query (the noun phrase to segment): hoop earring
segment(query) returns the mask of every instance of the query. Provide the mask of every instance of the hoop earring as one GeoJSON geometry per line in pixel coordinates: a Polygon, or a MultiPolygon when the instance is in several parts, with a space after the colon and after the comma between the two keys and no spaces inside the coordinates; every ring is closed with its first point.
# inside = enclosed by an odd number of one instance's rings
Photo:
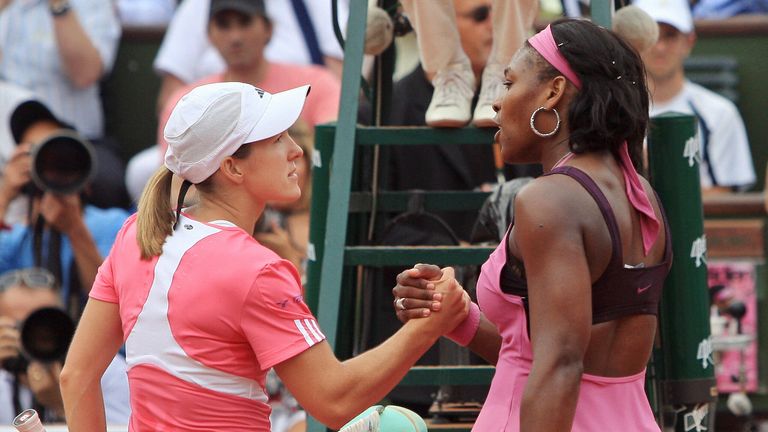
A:
{"type": "Polygon", "coordinates": [[[556,124],[554,128],[551,132],[545,133],[540,132],[535,126],[535,118],[538,113],[542,111],[547,110],[545,107],[541,106],[534,111],[531,115],[530,120],[530,127],[534,133],[540,137],[546,138],[554,135],[559,130],[561,121],[558,111],[554,107],[550,110],[555,114],[556,120],[556,124]]]}

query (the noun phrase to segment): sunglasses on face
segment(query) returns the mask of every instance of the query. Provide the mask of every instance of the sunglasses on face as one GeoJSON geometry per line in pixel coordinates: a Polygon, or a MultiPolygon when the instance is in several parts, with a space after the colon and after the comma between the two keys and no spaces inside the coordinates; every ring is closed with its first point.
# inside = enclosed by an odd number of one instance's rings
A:
{"type": "Polygon", "coordinates": [[[30,288],[52,289],[56,286],[55,276],[46,269],[37,267],[23,269],[10,271],[0,275],[0,293],[15,285],[23,285],[30,288]]]}
{"type": "Polygon", "coordinates": [[[491,9],[491,5],[483,5],[475,8],[468,12],[461,14],[462,17],[470,19],[479,24],[484,22],[490,17],[491,9]]]}

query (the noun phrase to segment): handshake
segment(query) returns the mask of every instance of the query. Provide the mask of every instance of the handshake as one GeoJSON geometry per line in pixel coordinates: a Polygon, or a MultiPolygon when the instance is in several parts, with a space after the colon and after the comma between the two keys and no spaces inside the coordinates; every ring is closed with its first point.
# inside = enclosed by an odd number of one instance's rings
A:
{"type": "Polygon", "coordinates": [[[397,275],[397,284],[392,291],[395,298],[393,303],[397,317],[402,322],[425,327],[424,331],[431,332],[437,337],[445,335],[461,345],[467,345],[474,335],[479,321],[479,309],[472,302],[468,294],[457,281],[452,267],[440,268],[434,265],[424,264],[417,264],[412,268],[397,275]]]}

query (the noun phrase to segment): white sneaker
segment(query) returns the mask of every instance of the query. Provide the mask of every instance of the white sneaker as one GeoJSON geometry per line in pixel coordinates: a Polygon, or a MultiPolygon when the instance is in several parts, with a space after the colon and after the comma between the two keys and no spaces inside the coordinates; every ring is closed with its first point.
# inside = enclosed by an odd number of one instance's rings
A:
{"type": "Polygon", "coordinates": [[[462,127],[469,123],[471,116],[471,104],[476,86],[474,74],[469,64],[455,64],[438,71],[432,81],[434,88],[433,96],[425,116],[426,124],[433,127],[462,127]]]}
{"type": "Polygon", "coordinates": [[[503,94],[504,67],[498,64],[488,64],[483,71],[481,87],[479,98],[473,114],[473,124],[477,127],[494,127],[498,126],[495,118],[496,114],[492,106],[495,101],[503,94]]]}

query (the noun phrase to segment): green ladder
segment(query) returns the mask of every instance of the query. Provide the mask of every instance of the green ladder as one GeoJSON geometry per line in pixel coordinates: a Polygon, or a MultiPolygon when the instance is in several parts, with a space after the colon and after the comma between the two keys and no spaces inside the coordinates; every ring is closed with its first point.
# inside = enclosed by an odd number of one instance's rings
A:
{"type": "MultiPolygon", "coordinates": [[[[374,218],[379,213],[404,211],[411,193],[407,192],[387,192],[355,190],[355,180],[367,174],[361,172],[355,153],[357,146],[364,146],[370,149],[387,145],[464,144],[490,145],[494,131],[474,128],[443,130],[428,128],[361,127],[357,123],[358,97],[362,82],[361,75],[367,1],[350,1],[349,20],[344,50],[345,54],[340,112],[337,124],[323,125],[316,127],[315,152],[313,156],[313,190],[306,290],[307,302],[315,313],[331,347],[340,359],[351,356],[351,336],[342,330],[352,328],[352,302],[355,286],[355,266],[376,267],[413,264],[417,262],[435,262],[459,265],[474,265],[484,263],[493,248],[487,247],[399,247],[365,246],[361,226],[367,214],[374,218]]],[[[424,366],[412,368],[400,385],[489,385],[494,369],[489,366],[424,366]]],[[[431,191],[424,194],[424,207],[427,211],[479,209],[488,193],[460,191],[431,191]]],[[[309,417],[308,432],[325,431],[326,427],[309,417]]],[[[462,430],[445,426],[447,430],[462,430]]]]}
{"type": "MultiPolygon", "coordinates": [[[[341,330],[353,328],[353,299],[356,289],[366,289],[357,285],[355,267],[376,267],[413,264],[419,262],[450,263],[456,265],[477,265],[485,261],[493,248],[456,246],[434,247],[390,247],[365,245],[364,215],[375,217],[379,213],[405,211],[410,192],[366,191],[359,187],[360,179],[365,175],[355,155],[357,146],[375,150],[380,146],[396,145],[467,144],[490,145],[493,130],[471,128],[445,130],[428,128],[361,127],[357,125],[358,99],[362,83],[361,75],[368,0],[350,1],[349,19],[344,50],[345,56],[340,111],[337,124],[317,126],[315,149],[313,156],[313,189],[306,289],[307,303],[316,315],[330,345],[339,358],[346,358],[352,355],[350,334],[341,330]]],[[[489,366],[425,366],[412,368],[400,385],[490,385],[494,369],[489,366]]],[[[430,211],[478,209],[486,197],[485,193],[460,191],[430,191],[424,195],[424,209],[430,211]]],[[[591,2],[592,20],[609,28],[613,11],[613,2],[604,0],[591,2]]],[[[310,417],[308,421],[308,432],[326,431],[326,427],[310,417]]],[[[463,430],[450,425],[432,425],[430,431],[463,430]]],[[[397,0],[378,0],[391,6],[397,0]]],[[[379,93],[379,104],[389,95],[379,93]]],[[[380,75],[375,81],[386,84],[380,75]]]]}

